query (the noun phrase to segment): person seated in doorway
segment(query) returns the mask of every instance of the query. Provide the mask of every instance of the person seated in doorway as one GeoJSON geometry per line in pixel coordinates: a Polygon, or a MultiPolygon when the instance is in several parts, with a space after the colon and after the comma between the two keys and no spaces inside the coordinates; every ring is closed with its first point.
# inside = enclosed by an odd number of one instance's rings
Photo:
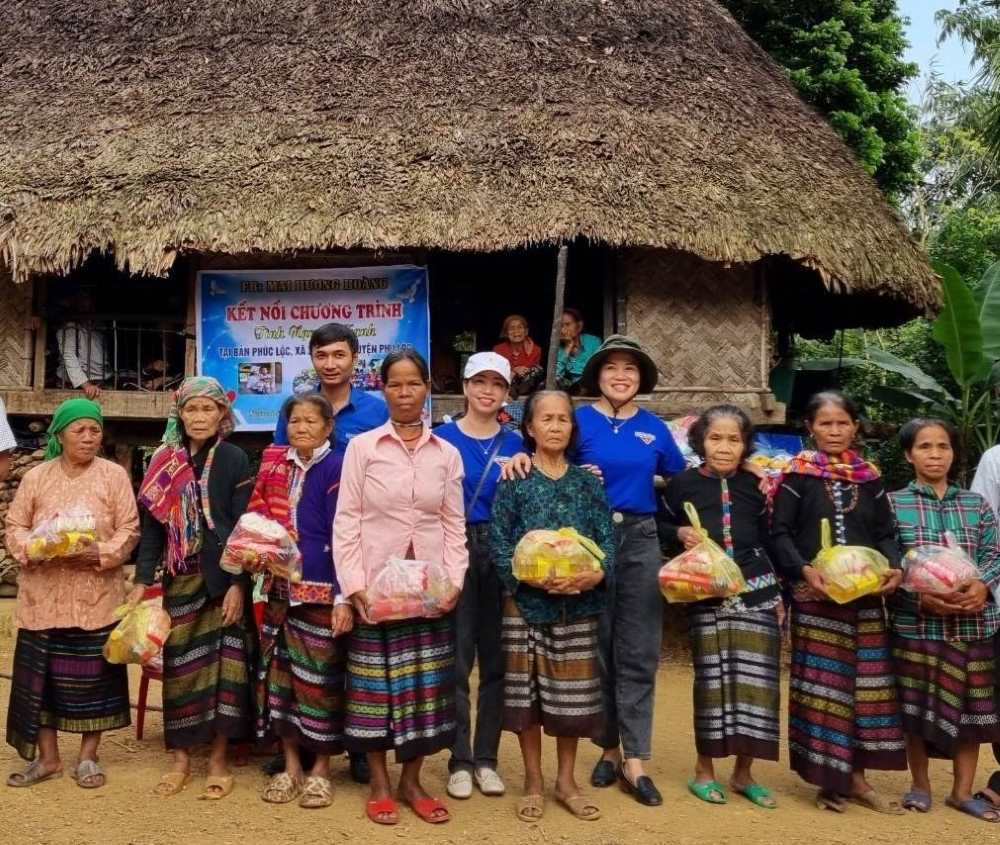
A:
{"type": "Polygon", "coordinates": [[[106,338],[94,319],[96,305],[92,292],[83,288],[76,297],[68,296],[60,301],[62,320],[56,325],[55,336],[59,357],[56,375],[61,385],[69,384],[75,389],[81,390],[88,399],[93,400],[99,396],[103,385],[111,376],[106,338]]]}
{"type": "Polygon", "coordinates": [[[602,342],[600,338],[583,332],[584,322],[581,312],[574,308],[568,307],[563,310],[560,326],[560,344],[557,352],[556,375],[557,387],[574,395],[580,393],[580,381],[587,363],[593,355],[600,347],[602,342]]]}
{"type": "Polygon", "coordinates": [[[506,317],[502,326],[500,343],[495,346],[493,351],[507,359],[511,366],[512,378],[510,393],[513,398],[525,396],[537,389],[544,381],[544,370],[541,363],[542,348],[530,338],[527,320],[519,314],[513,314],[506,317]]]}

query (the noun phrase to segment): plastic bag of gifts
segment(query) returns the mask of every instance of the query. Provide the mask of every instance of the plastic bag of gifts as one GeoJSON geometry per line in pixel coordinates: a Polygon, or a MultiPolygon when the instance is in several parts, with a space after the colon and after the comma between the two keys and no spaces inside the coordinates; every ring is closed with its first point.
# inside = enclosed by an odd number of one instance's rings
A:
{"type": "Polygon", "coordinates": [[[888,560],[879,552],[871,548],[859,546],[832,545],[830,522],[824,518],[821,522],[821,548],[812,564],[825,579],[827,595],[837,604],[845,604],[872,593],[881,587],[890,568],[888,560]]]}
{"type": "Polygon", "coordinates": [[[161,652],[172,628],[169,614],[163,609],[161,600],[145,600],[134,606],[126,604],[117,608],[114,616],[120,620],[111,632],[103,648],[104,657],[109,663],[118,664],[134,663],[161,669],[161,652]]]}
{"type": "Polygon", "coordinates": [[[920,545],[908,551],[903,558],[904,579],[901,586],[912,593],[948,594],[971,582],[980,578],[979,570],[974,562],[957,543],[950,532],[945,532],[944,545],[932,544],[920,545]]]}
{"type": "Polygon", "coordinates": [[[739,567],[709,536],[702,526],[696,510],[690,502],[684,502],[684,508],[691,525],[701,538],[698,544],[665,563],[659,571],[659,581],[662,594],[670,603],[684,603],[716,598],[727,598],[743,592],[748,587],[739,567]]]}
{"type": "Polygon", "coordinates": [[[221,568],[232,575],[245,571],[255,573],[266,570],[276,577],[286,579],[292,583],[301,582],[303,575],[301,555],[294,541],[288,532],[280,523],[256,513],[245,513],[239,519],[228,540],[220,562],[221,568]]]}
{"type": "Polygon", "coordinates": [[[26,554],[29,561],[38,562],[75,555],[83,552],[87,546],[96,542],[96,520],[90,512],[81,508],[70,508],[44,520],[29,533],[26,545],[26,554]]]}
{"type": "Polygon", "coordinates": [[[439,562],[404,559],[391,557],[371,580],[366,591],[368,600],[368,618],[375,623],[416,618],[430,618],[442,615],[441,605],[451,591],[451,582],[443,565],[439,562]]]}
{"type": "Polygon", "coordinates": [[[538,529],[527,532],[519,541],[515,549],[512,561],[513,576],[520,581],[531,584],[541,584],[552,578],[567,577],[582,573],[600,571],[605,554],[595,542],[568,526],[557,530],[538,529]]]}

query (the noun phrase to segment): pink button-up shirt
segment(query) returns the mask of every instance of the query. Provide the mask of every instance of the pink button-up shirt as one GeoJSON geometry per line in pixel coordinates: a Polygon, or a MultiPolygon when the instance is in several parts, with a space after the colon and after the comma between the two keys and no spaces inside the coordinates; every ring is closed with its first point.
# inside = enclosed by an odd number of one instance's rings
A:
{"type": "Polygon", "coordinates": [[[367,588],[371,578],[391,557],[406,558],[411,545],[414,559],[442,561],[454,586],[461,590],[468,565],[463,502],[463,466],[459,452],[451,445],[425,429],[412,456],[392,427],[391,421],[350,440],[345,454],[334,526],[334,557],[342,593],[347,597],[367,588]]]}

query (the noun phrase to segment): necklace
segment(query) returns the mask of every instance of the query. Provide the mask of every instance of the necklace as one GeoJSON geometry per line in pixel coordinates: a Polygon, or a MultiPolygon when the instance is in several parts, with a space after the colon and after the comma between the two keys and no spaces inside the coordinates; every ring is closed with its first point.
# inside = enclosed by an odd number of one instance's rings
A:
{"type": "Polygon", "coordinates": [[[502,433],[502,428],[501,431],[496,434],[488,441],[488,445],[483,445],[484,441],[476,438],[473,438],[478,447],[482,450],[484,457],[488,458],[494,447],[498,439],[502,433]]]}
{"type": "Polygon", "coordinates": [[[414,428],[423,426],[423,421],[419,420],[412,422],[402,422],[395,420],[391,420],[393,425],[398,428],[414,428]]]}
{"type": "Polygon", "coordinates": [[[556,481],[560,480],[568,470],[568,463],[564,459],[559,466],[559,467],[551,471],[544,468],[535,457],[532,461],[533,466],[537,469],[545,476],[551,480],[556,481]]]}

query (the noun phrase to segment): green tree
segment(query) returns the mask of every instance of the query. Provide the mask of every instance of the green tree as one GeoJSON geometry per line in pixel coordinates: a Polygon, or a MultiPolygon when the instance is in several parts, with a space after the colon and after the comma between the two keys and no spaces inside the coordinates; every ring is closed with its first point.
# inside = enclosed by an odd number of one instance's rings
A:
{"type": "Polygon", "coordinates": [[[804,99],[823,112],[888,195],[903,196],[915,182],[915,165],[920,155],[920,145],[913,112],[902,93],[903,86],[919,72],[917,66],[902,59],[907,43],[895,0],[722,0],[748,33],[784,68],[804,99]]]}

